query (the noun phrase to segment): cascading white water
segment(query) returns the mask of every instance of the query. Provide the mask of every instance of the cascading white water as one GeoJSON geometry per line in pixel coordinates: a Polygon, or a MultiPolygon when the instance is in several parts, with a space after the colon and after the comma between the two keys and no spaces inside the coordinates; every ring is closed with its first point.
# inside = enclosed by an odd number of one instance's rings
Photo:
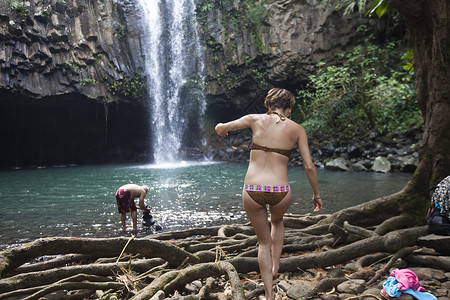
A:
{"type": "Polygon", "coordinates": [[[202,49],[197,29],[195,6],[194,0],[138,0],[142,13],[143,38],[142,42],[144,51],[150,103],[149,115],[150,119],[150,128],[154,160],[156,164],[175,162],[183,159],[183,143],[192,132],[200,132],[202,120],[206,105],[202,92],[189,90],[186,86],[187,81],[194,78],[202,80],[204,65],[202,61],[202,49]]]}

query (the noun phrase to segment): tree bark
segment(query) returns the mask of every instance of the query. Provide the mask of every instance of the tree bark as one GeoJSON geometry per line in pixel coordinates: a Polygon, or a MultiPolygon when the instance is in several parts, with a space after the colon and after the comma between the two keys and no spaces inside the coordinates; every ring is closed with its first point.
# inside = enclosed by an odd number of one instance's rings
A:
{"type": "Polygon", "coordinates": [[[316,224],[321,225],[330,224],[334,223],[342,227],[345,221],[346,221],[355,226],[372,226],[377,225],[389,218],[396,216],[400,213],[399,206],[395,201],[395,199],[402,194],[398,193],[384,197],[378,198],[362,204],[355,206],[343,209],[327,218],[320,221],[316,224]]]}
{"type": "Polygon", "coordinates": [[[123,284],[115,282],[64,282],[60,283],[54,284],[39,291],[28,297],[24,298],[24,300],[34,300],[39,299],[44,296],[54,291],[67,289],[68,290],[79,290],[83,289],[96,290],[121,289],[126,288],[123,284]]]}
{"type": "Polygon", "coordinates": [[[7,276],[11,276],[16,275],[22,273],[35,272],[42,271],[48,269],[66,266],[66,265],[76,263],[83,261],[89,261],[98,258],[95,256],[79,254],[68,254],[70,255],[65,255],[57,257],[48,261],[44,261],[44,262],[26,265],[21,266],[4,275],[7,276]]]}
{"type": "Polygon", "coordinates": [[[245,300],[245,294],[237,272],[233,265],[227,262],[219,262],[215,263],[200,264],[178,271],[172,271],[165,274],[152,282],[152,283],[142,290],[132,298],[134,300],[149,299],[159,290],[163,290],[165,294],[169,294],[188,283],[197,279],[201,279],[219,275],[226,274],[230,282],[232,289],[232,300],[245,300]]]}
{"type": "Polygon", "coordinates": [[[382,276],[388,273],[389,270],[397,260],[398,259],[403,257],[404,256],[409,254],[418,248],[417,246],[413,246],[411,247],[403,248],[393,255],[393,256],[383,268],[377,271],[375,275],[368,283],[368,285],[372,284],[372,283],[377,281],[382,276]]]}
{"type": "MultiPolygon", "coordinates": [[[[331,250],[325,252],[308,254],[280,259],[280,272],[294,272],[300,269],[304,269],[330,266],[340,264],[367,254],[378,252],[388,252],[393,253],[398,251],[403,248],[415,245],[418,237],[427,234],[427,226],[419,227],[405,229],[392,232],[384,236],[377,236],[365,239],[331,250]]],[[[258,265],[257,258],[239,257],[229,259],[229,263],[233,264],[238,272],[247,273],[251,271],[258,270],[258,265]]]]}
{"type": "MultiPolygon", "coordinates": [[[[33,294],[31,299],[43,296],[47,293],[61,289],[82,290],[93,288],[102,290],[112,287],[112,291],[105,293],[110,294],[128,292],[128,298],[132,296],[136,299],[148,299],[162,293],[182,299],[224,299],[233,292],[233,299],[244,299],[244,291],[237,272],[241,273],[243,279],[256,276],[244,273],[259,271],[256,242],[256,236],[247,236],[248,226],[231,226],[222,230],[219,237],[219,229],[204,230],[200,232],[216,232],[217,236],[191,237],[192,231],[182,233],[188,238],[170,243],[147,238],[132,239],[112,238],[107,239],[77,238],[62,238],[41,239],[25,245],[0,252],[5,270],[14,271],[13,267],[47,254],[73,253],[62,260],[77,256],[77,252],[81,254],[93,254],[92,263],[53,268],[42,270],[44,266],[52,268],[53,264],[37,264],[40,271],[30,272],[0,279],[0,299],[33,294]],[[211,290],[213,285],[211,281],[199,292],[184,290],[185,284],[207,278],[215,278],[217,285],[211,290]],[[208,244],[208,249],[192,254],[181,247],[193,250],[202,243],[208,244]],[[232,289],[225,288],[225,283],[231,283],[232,289]],[[159,256],[164,258],[145,259],[150,256],[159,256]],[[227,275],[228,281],[224,282],[222,275],[227,275]],[[86,280],[93,285],[83,285],[86,280]],[[101,252],[105,257],[98,258],[101,252]],[[167,260],[176,259],[176,263],[167,260]]],[[[343,210],[320,221],[322,225],[313,225],[300,229],[291,229],[287,228],[279,272],[283,273],[309,269],[323,268],[347,263],[357,260],[352,264],[363,271],[351,274],[351,278],[361,278],[368,280],[376,275],[373,269],[368,270],[364,266],[396,253],[388,265],[394,263],[398,258],[407,254],[404,248],[416,246],[418,237],[427,234],[427,226],[416,227],[392,231],[384,235],[379,235],[372,231],[378,226],[369,225],[370,229],[349,224],[357,223],[357,216],[368,216],[378,213],[380,209],[390,205],[386,197],[369,204],[343,210]],[[349,217],[352,221],[346,222],[344,216],[349,217]],[[322,234],[316,236],[310,233],[322,234]],[[339,237],[340,243],[335,241],[339,237]]],[[[406,258],[416,263],[420,261],[426,262],[431,266],[449,268],[448,258],[440,256],[436,257],[437,252],[420,250],[421,256],[411,255],[406,258]]],[[[316,292],[336,285],[341,279],[328,279],[317,286],[316,292]]],[[[385,224],[397,224],[396,218],[389,219],[385,224]]],[[[389,214],[384,214],[380,221],[389,218],[389,214]]],[[[181,236],[175,233],[164,236],[181,236]]],[[[397,226],[386,226],[391,230],[397,226]]],[[[26,271],[31,268],[17,268],[26,271]]],[[[304,226],[293,224],[295,228],[304,226]]]]}
{"type": "Polygon", "coordinates": [[[411,254],[406,256],[405,255],[405,260],[408,262],[428,267],[433,267],[440,268],[448,272],[450,272],[450,257],[437,257],[426,255],[428,256],[422,255],[415,255],[411,254]]]}
{"type": "Polygon", "coordinates": [[[216,236],[219,230],[222,226],[211,226],[213,227],[201,228],[196,228],[178,231],[174,232],[162,233],[152,235],[152,239],[163,240],[180,239],[184,239],[191,236],[201,235],[208,236],[216,236]]]}
{"type": "MultiPolygon", "coordinates": [[[[18,248],[11,248],[0,253],[0,278],[10,270],[15,268],[30,260],[44,255],[65,254],[70,254],[77,250],[77,254],[85,254],[97,256],[118,256],[130,240],[126,238],[110,238],[98,239],[82,238],[60,237],[58,238],[46,238],[40,239],[18,248]]],[[[151,239],[135,239],[130,242],[126,248],[126,252],[134,254],[139,253],[149,258],[154,257],[160,257],[176,267],[182,263],[188,257],[193,264],[199,262],[198,257],[170,243],[151,239]]]]}
{"type": "Polygon", "coordinates": [[[128,263],[128,262],[101,264],[75,265],[76,266],[61,267],[42,271],[20,274],[0,280],[0,293],[8,292],[16,289],[25,288],[36,286],[46,285],[77,274],[86,274],[102,276],[112,276],[129,267],[134,271],[139,272],[144,272],[156,266],[164,264],[164,260],[156,258],[154,259],[144,260],[128,263]]]}
{"type": "Polygon", "coordinates": [[[405,19],[412,37],[413,63],[415,74],[415,86],[418,104],[424,120],[424,131],[422,144],[419,150],[419,163],[417,168],[404,190],[403,195],[399,198],[403,211],[418,216],[424,216],[428,206],[431,195],[438,183],[449,174],[450,166],[450,58],[450,43],[449,39],[450,27],[450,0],[435,0],[431,1],[425,0],[388,0],[389,6],[397,9],[405,19]]]}

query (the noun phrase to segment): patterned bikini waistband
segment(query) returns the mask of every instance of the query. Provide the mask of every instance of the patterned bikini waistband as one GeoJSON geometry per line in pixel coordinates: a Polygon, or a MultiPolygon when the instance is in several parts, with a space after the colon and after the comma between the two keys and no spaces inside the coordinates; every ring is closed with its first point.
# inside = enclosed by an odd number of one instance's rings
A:
{"type": "Polygon", "coordinates": [[[257,185],[253,185],[245,184],[244,186],[244,190],[247,191],[254,191],[273,192],[287,192],[290,190],[290,186],[289,185],[277,186],[257,185]]]}

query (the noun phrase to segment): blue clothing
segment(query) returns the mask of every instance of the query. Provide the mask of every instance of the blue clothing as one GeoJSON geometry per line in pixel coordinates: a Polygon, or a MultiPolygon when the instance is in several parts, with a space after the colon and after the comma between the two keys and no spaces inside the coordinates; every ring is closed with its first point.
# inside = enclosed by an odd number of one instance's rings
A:
{"type": "Polygon", "coordinates": [[[415,291],[411,289],[409,289],[402,291],[398,289],[399,282],[397,280],[394,276],[390,276],[387,280],[387,281],[383,283],[383,287],[389,296],[398,298],[399,297],[400,297],[402,293],[410,294],[411,295],[415,298],[421,300],[437,300],[437,298],[433,295],[427,292],[423,292],[415,291]]]}
{"type": "Polygon", "coordinates": [[[406,293],[411,295],[415,298],[421,300],[437,300],[437,298],[433,295],[427,292],[423,292],[415,291],[411,289],[409,289],[401,292],[406,293]]]}

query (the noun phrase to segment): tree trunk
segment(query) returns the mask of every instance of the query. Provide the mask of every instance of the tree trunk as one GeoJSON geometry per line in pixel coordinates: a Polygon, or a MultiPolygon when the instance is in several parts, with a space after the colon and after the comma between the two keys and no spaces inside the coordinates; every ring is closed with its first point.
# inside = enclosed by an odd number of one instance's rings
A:
{"type": "Polygon", "coordinates": [[[450,15],[450,0],[388,0],[389,6],[397,9],[405,19],[411,34],[414,57],[413,62],[416,80],[415,86],[418,104],[424,120],[424,131],[422,144],[419,150],[419,165],[412,177],[403,191],[402,197],[399,198],[403,211],[411,213],[417,216],[423,216],[429,204],[429,199],[436,186],[450,171],[450,67],[449,63],[450,53],[450,43],[449,39],[450,25],[449,21],[450,15]]]}

